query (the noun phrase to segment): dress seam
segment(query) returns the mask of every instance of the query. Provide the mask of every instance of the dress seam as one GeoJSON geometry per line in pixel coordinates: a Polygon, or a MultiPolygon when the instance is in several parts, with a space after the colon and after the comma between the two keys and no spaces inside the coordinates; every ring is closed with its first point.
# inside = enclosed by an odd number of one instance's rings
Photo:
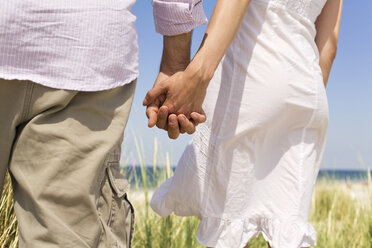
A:
{"type": "MultiPolygon", "coordinates": [[[[316,89],[315,98],[315,106],[309,121],[305,127],[304,128],[301,137],[301,159],[299,165],[299,175],[300,183],[299,188],[300,186],[299,193],[300,191],[300,196],[299,200],[302,201],[303,191],[303,183],[304,181],[303,176],[304,156],[304,142],[307,132],[307,130],[313,122],[315,118],[316,113],[318,108],[319,103],[319,86],[317,82],[316,81],[315,91],[316,89]]],[[[299,205],[297,213],[299,213],[301,210],[301,205],[299,202],[298,207],[299,205]]]]}
{"type": "MultiPolygon", "coordinates": [[[[231,103],[231,99],[233,94],[233,89],[236,81],[234,80],[236,77],[237,73],[236,58],[235,60],[236,54],[235,50],[237,46],[231,45],[232,53],[231,51],[232,57],[232,61],[234,61],[233,66],[232,74],[231,75],[231,79],[233,83],[230,86],[226,109],[229,109],[229,104],[231,103]]],[[[220,153],[216,153],[218,156],[217,155],[218,160],[216,161],[221,161],[219,154],[220,153]]],[[[223,129],[224,120],[221,124],[221,129],[223,129]]],[[[214,145],[213,151],[213,155],[215,154],[215,147],[214,145]]],[[[238,42],[237,35],[235,38],[235,42],[238,42]]],[[[215,136],[218,137],[221,135],[219,134],[215,136]]],[[[223,212],[222,216],[226,215],[223,212]]],[[[211,137],[212,135],[212,129],[211,131],[211,137]]],[[[209,192],[209,187],[208,189],[208,194],[209,192]]],[[[214,161],[216,160],[215,158],[214,161]]],[[[224,207],[225,209],[225,204],[224,207]]],[[[214,155],[213,157],[215,157],[214,155]]],[[[224,119],[225,121],[225,118],[224,119]]]]}

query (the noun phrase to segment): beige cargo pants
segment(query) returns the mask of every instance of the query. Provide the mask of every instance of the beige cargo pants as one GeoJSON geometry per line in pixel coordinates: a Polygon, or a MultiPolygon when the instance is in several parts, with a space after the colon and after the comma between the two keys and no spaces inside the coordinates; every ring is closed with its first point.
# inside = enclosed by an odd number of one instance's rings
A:
{"type": "Polygon", "coordinates": [[[11,172],[15,202],[15,210],[19,225],[19,244],[21,248],[88,247],[130,247],[133,232],[134,212],[126,194],[129,185],[119,170],[120,148],[125,127],[128,119],[136,85],[135,81],[127,85],[110,90],[97,92],[83,92],[52,89],[27,81],[9,81],[0,79],[0,195],[7,169],[11,172]]]}

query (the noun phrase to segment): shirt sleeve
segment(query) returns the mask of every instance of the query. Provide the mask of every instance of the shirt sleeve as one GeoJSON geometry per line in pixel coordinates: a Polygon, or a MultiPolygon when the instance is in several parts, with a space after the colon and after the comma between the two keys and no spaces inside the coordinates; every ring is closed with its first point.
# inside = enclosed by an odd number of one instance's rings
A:
{"type": "Polygon", "coordinates": [[[171,36],[189,32],[199,26],[203,24],[207,24],[207,19],[204,12],[202,0],[152,0],[153,7],[153,11],[156,31],[161,34],[171,36]]]}

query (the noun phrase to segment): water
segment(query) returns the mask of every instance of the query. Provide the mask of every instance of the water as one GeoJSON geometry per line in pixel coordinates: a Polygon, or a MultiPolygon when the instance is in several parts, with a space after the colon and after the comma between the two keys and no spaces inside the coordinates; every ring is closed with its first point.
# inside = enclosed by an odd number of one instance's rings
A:
{"type": "MultiPolygon", "coordinates": [[[[368,181],[367,177],[368,173],[367,170],[320,170],[318,176],[317,180],[332,180],[348,182],[359,182],[363,183],[368,181]]],[[[153,184],[156,184],[165,180],[166,171],[165,167],[157,167],[157,172],[154,178],[154,174],[153,167],[147,166],[149,167],[144,167],[144,172],[146,175],[147,183],[149,187],[157,186],[153,184]]],[[[141,174],[141,166],[136,166],[135,168],[131,167],[123,168],[123,173],[126,175],[132,186],[136,185],[136,180],[139,187],[143,186],[143,182],[141,174]],[[135,170],[135,174],[133,173],[135,170]]],[[[175,167],[172,167],[173,172],[175,169],[175,167]]],[[[372,178],[372,172],[370,172],[371,176],[372,178]]]]}
{"type": "MultiPolygon", "coordinates": [[[[317,179],[320,180],[325,179],[343,181],[367,182],[367,176],[368,174],[367,170],[320,170],[319,174],[317,179]]],[[[372,172],[370,172],[370,173],[372,177],[372,172]]]]}

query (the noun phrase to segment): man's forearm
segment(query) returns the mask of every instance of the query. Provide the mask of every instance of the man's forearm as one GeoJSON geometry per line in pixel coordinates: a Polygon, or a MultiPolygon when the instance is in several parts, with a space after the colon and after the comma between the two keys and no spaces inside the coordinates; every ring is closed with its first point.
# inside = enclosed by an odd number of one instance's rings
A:
{"type": "Polygon", "coordinates": [[[161,72],[172,75],[176,72],[185,70],[190,61],[190,56],[191,42],[192,32],[182,34],[173,36],[164,36],[163,41],[163,51],[160,69],[161,72]]]}

